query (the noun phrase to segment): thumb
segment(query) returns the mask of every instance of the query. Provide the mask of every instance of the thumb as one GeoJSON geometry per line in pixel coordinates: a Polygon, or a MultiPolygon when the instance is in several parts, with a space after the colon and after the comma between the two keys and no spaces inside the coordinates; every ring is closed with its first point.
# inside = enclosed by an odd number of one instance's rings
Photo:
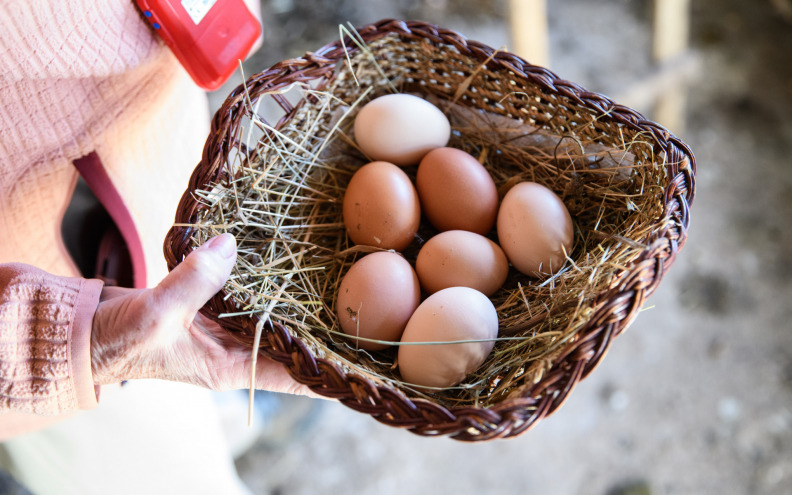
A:
{"type": "Polygon", "coordinates": [[[163,279],[154,290],[157,301],[164,304],[166,308],[179,308],[191,317],[213,296],[220,290],[228,279],[236,258],[236,242],[233,235],[226,233],[212,238],[191,253],[163,279]]]}

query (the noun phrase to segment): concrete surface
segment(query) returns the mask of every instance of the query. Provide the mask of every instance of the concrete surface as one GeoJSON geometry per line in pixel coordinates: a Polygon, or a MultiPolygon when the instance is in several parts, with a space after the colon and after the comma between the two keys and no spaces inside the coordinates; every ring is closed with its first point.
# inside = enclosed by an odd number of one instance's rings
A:
{"type": "MultiPolygon", "coordinates": [[[[564,408],[519,438],[472,445],[441,438],[423,438],[381,425],[369,417],[326,402],[299,435],[288,436],[283,428],[262,437],[237,463],[241,476],[257,494],[421,494],[426,493],[483,494],[792,494],[792,285],[792,107],[792,29],[770,0],[693,0],[692,58],[696,69],[688,76],[686,118],[676,131],[690,144],[698,160],[698,186],[689,241],[670,273],[632,327],[616,340],[600,367],[574,390],[564,408]]],[[[551,68],[567,79],[610,96],[635,94],[635,84],[656,70],[649,59],[649,2],[621,0],[566,0],[548,3],[551,35],[551,68]]],[[[264,69],[276,61],[314,49],[336,37],[339,22],[359,24],[387,17],[424,19],[456,30],[493,46],[508,44],[505,2],[423,0],[381,1],[347,0],[336,2],[272,0],[263,2],[266,48],[247,65],[264,69]]],[[[294,398],[284,404],[294,417],[316,401],[294,398]]],[[[645,98],[634,103],[652,118],[652,102],[645,98]]],[[[680,80],[662,80],[670,92],[680,80]]],[[[221,99],[227,88],[213,96],[221,99]]]]}

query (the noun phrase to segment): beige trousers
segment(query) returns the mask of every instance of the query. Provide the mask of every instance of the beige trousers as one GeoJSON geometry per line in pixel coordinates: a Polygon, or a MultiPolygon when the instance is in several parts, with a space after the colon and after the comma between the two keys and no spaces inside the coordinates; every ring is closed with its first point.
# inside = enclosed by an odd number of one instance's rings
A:
{"type": "MultiPolygon", "coordinates": [[[[124,495],[128,494],[209,495],[250,495],[250,491],[239,480],[212,392],[193,386],[154,380],[128,382],[122,387],[103,387],[100,406],[43,430],[11,439],[3,444],[5,469],[36,495],[124,495]]],[[[239,416],[239,422],[244,423],[247,419],[239,416]]]]}

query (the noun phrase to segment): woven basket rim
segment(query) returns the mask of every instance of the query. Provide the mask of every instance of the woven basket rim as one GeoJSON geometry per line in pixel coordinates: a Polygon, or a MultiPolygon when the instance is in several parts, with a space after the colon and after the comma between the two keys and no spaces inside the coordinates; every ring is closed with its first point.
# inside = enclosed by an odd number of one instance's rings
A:
{"type": "MultiPolygon", "coordinates": [[[[548,69],[533,65],[513,54],[498,50],[427,22],[386,19],[357,28],[360,38],[368,43],[389,35],[396,35],[406,42],[426,42],[450,46],[494,70],[507,71],[548,93],[561,96],[578,105],[602,114],[617,123],[649,134],[656,147],[665,153],[668,182],[663,199],[664,213],[660,220],[665,226],[652,243],[638,255],[617,285],[598,297],[598,310],[590,320],[602,323],[583,330],[555,362],[550,371],[522,397],[505,399],[489,407],[446,407],[423,398],[411,398],[402,392],[353,373],[345,373],[333,360],[313,356],[306,345],[279,323],[270,324],[262,339],[261,353],[283,364],[294,379],[321,395],[337,399],[346,406],[372,416],[380,422],[426,436],[447,435],[457,440],[476,441],[510,437],[523,433],[561,406],[571,390],[597,366],[614,338],[628,327],[648,296],[652,294],[686,240],[690,209],[695,193],[695,157],[687,145],[659,124],[646,119],[636,111],[560,78],[548,69]]],[[[203,154],[177,209],[176,224],[189,224],[198,206],[190,193],[208,181],[222,179],[224,171],[217,167],[218,157],[226,156],[233,143],[229,132],[240,117],[238,101],[253,86],[270,90],[285,87],[295,81],[329,76],[348,53],[356,50],[348,38],[330,43],[299,58],[285,60],[253,76],[234,90],[215,114],[203,154]]],[[[190,241],[194,228],[174,225],[166,237],[163,249],[169,269],[173,269],[191,250],[190,241]]],[[[211,302],[200,311],[225,327],[230,323],[219,317],[211,302]]],[[[278,102],[288,112],[275,127],[282,126],[295,111],[286,100],[278,102]]],[[[212,301],[219,301],[223,296],[222,291],[212,301]]]]}

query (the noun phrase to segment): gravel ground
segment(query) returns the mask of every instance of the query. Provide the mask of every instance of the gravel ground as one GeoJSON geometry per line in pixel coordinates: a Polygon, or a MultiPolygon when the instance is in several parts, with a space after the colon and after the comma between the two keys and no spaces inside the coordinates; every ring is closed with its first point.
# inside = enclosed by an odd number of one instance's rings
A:
{"type": "MultiPolygon", "coordinates": [[[[292,435],[277,434],[278,424],[237,461],[240,474],[256,493],[290,495],[324,493],[381,494],[457,493],[644,494],[792,494],[792,285],[792,130],[792,27],[772,8],[783,1],[693,0],[692,48],[685,77],[662,81],[669,93],[678,85],[687,88],[686,120],[675,130],[694,150],[698,163],[698,181],[689,240],[680,257],[633,326],[616,341],[598,369],[572,392],[565,406],[519,438],[469,445],[442,438],[420,438],[333,403],[294,398],[284,402],[291,418],[312,410],[311,420],[292,435]]],[[[652,100],[620,101],[617,95],[632,95],[655,69],[650,60],[649,1],[620,0],[550,2],[551,68],[561,76],[653,116],[652,100]]],[[[250,70],[261,70],[279,60],[312,50],[338,37],[338,23],[360,24],[387,17],[425,19],[496,47],[508,44],[505,2],[423,0],[335,2],[274,0],[263,3],[266,47],[247,63],[250,70]]],[[[217,102],[230,86],[212,95],[217,102]]]]}

